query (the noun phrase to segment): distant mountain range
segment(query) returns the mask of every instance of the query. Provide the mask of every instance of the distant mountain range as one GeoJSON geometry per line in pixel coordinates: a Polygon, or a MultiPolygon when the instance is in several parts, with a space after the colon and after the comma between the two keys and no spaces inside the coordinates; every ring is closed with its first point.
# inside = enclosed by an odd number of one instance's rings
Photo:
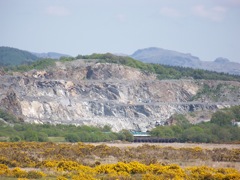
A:
{"type": "MultiPolygon", "coordinates": [[[[240,63],[232,62],[226,58],[219,57],[213,61],[203,61],[199,59],[199,58],[188,53],[183,53],[175,51],[163,49],[162,48],[150,47],[151,48],[140,49],[133,53],[130,57],[135,58],[133,59],[139,60],[146,63],[153,63],[166,65],[175,66],[187,67],[197,69],[203,69],[212,71],[221,72],[232,74],[240,75],[240,63]]],[[[35,53],[17,49],[9,47],[0,47],[0,66],[18,65],[33,62],[42,58],[47,58],[58,59],[61,57],[71,57],[68,55],[54,52],[40,53],[35,53]]],[[[128,55],[122,54],[116,54],[123,57],[128,55]]]]}
{"type": "Polygon", "coordinates": [[[7,66],[24,64],[33,62],[42,58],[47,58],[58,59],[63,56],[65,57],[69,57],[69,55],[67,55],[59,53],[52,52],[44,53],[33,53],[15,48],[9,47],[0,47],[0,66],[7,66]]]}
{"type": "Polygon", "coordinates": [[[161,48],[151,47],[152,48],[147,48],[138,50],[131,55],[131,57],[137,60],[148,63],[154,63],[166,65],[175,66],[188,67],[196,69],[203,69],[212,71],[221,72],[240,75],[240,64],[235,62],[231,62],[226,58],[224,58],[220,57],[213,61],[203,61],[201,60],[197,57],[190,54],[187,54],[169,50],[166,50],[161,48]]]}

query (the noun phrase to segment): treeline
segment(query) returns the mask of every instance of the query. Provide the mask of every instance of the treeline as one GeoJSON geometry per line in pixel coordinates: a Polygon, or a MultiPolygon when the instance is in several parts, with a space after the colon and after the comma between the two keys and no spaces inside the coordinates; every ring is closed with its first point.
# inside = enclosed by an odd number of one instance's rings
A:
{"type": "MultiPolygon", "coordinates": [[[[67,125],[34,124],[16,123],[17,119],[3,111],[0,111],[0,119],[4,119],[0,123],[0,140],[5,141],[37,141],[42,142],[53,141],[60,142],[58,141],[71,142],[104,142],[117,140],[133,142],[133,135],[127,130],[123,130],[117,133],[116,132],[112,132],[111,127],[107,126],[101,127],[88,126],[84,125],[83,126],[67,125]]],[[[194,125],[189,123],[189,122],[184,115],[174,115],[173,117],[176,122],[176,125],[168,126],[160,126],[155,128],[150,131],[150,136],[165,138],[177,138],[181,142],[193,142],[216,143],[240,143],[240,127],[234,124],[234,122],[240,122],[240,106],[233,106],[235,107],[228,108],[215,112],[212,116],[210,122],[204,122],[194,125]]]]}
{"type": "Polygon", "coordinates": [[[152,136],[156,136],[164,138],[177,138],[181,142],[192,142],[215,143],[224,143],[233,142],[240,143],[240,127],[234,124],[234,122],[240,122],[240,106],[233,106],[235,107],[228,108],[215,112],[212,116],[210,122],[204,122],[194,125],[189,123],[189,122],[184,115],[176,115],[173,117],[177,122],[177,124],[172,126],[160,126],[152,129],[150,133],[152,136]]]}
{"type": "Polygon", "coordinates": [[[0,122],[0,141],[9,141],[13,142],[22,141],[48,142],[49,141],[57,142],[61,141],[66,142],[102,142],[118,140],[125,141],[133,141],[133,137],[131,133],[127,130],[123,130],[117,133],[116,132],[112,132],[111,128],[107,125],[103,127],[97,127],[82,125],[84,126],[66,125],[61,125],[39,124],[28,124],[24,123],[12,124],[7,124],[1,121],[0,122]]]}
{"type": "Polygon", "coordinates": [[[157,74],[159,79],[171,79],[190,78],[197,79],[216,80],[236,81],[240,81],[240,76],[236,75],[233,75],[222,73],[198,69],[179,67],[169,66],[165,65],[155,64],[144,63],[127,56],[118,56],[108,53],[104,54],[97,54],[87,55],[85,56],[79,55],[75,58],[78,59],[100,59],[100,62],[115,63],[124,65],[128,66],[152,73],[157,74]]]}
{"type": "Polygon", "coordinates": [[[37,60],[37,61],[30,63],[29,62],[21,65],[14,66],[10,66],[4,67],[4,71],[8,72],[13,71],[21,72],[25,72],[35,69],[37,70],[41,70],[45,69],[49,67],[53,67],[55,64],[56,60],[54,59],[47,58],[45,59],[37,60]]]}

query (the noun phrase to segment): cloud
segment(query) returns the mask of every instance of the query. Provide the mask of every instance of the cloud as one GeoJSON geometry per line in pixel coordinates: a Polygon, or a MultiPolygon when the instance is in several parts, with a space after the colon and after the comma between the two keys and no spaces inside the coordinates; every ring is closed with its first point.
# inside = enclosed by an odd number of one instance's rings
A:
{"type": "Polygon", "coordinates": [[[198,5],[193,8],[193,10],[194,14],[200,17],[206,18],[212,20],[210,21],[214,21],[219,22],[223,20],[227,11],[227,9],[225,7],[221,6],[215,6],[211,8],[207,8],[203,5],[198,5]]]}
{"type": "Polygon", "coordinates": [[[68,16],[70,13],[68,9],[64,7],[56,6],[50,6],[46,8],[46,13],[50,15],[57,16],[68,16]]]}
{"type": "Polygon", "coordinates": [[[172,17],[177,18],[175,17],[180,17],[181,15],[176,9],[169,7],[163,7],[160,9],[160,13],[165,16],[172,17]]]}

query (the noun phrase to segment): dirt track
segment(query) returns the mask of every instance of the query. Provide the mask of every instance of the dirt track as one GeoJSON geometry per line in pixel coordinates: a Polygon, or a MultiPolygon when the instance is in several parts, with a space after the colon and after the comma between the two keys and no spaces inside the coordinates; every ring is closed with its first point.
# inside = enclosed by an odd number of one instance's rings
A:
{"type": "Polygon", "coordinates": [[[115,146],[120,148],[129,147],[135,147],[145,145],[143,144],[154,145],[159,146],[166,147],[170,146],[176,148],[183,148],[200,147],[206,149],[222,148],[233,149],[240,149],[240,144],[214,144],[208,143],[210,144],[204,143],[124,143],[120,142],[118,143],[91,143],[89,144],[97,145],[104,144],[108,146],[115,146]]]}

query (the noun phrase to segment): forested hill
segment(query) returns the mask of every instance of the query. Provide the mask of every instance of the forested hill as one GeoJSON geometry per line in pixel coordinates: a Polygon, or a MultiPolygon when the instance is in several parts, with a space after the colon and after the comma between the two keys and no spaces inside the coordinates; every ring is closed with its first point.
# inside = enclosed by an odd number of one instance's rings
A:
{"type": "Polygon", "coordinates": [[[18,65],[26,63],[33,62],[39,59],[38,57],[27,51],[21,50],[15,48],[7,47],[0,47],[0,66],[7,66],[18,65]]]}

